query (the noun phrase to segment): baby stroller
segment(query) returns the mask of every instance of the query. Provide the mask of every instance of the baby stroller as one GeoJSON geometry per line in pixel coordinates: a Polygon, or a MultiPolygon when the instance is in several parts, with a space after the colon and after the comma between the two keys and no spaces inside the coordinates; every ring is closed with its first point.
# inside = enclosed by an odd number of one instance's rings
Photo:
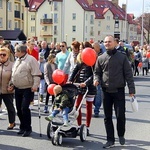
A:
{"type": "Polygon", "coordinates": [[[75,105],[76,97],[78,94],[78,90],[77,85],[73,84],[66,84],[62,86],[63,91],[67,91],[69,99],[73,103],[73,107],[71,111],[70,111],[68,115],[69,121],[69,126],[64,126],[62,115],[60,117],[59,113],[53,120],[48,123],[47,128],[47,136],[50,140],[51,139],[53,145],[61,145],[62,143],[62,138],[65,137],[76,138],[78,134],[80,137],[80,139],[83,143],[86,139],[87,135],[87,129],[85,125],[83,123],[80,128],[79,130],[77,126],[73,123],[77,121],[76,120],[77,118],[79,113],[79,109],[81,108],[83,101],[84,100],[86,95],[87,95],[88,89],[87,89],[79,106],[78,109],[76,109],[74,103],[75,105]]]}

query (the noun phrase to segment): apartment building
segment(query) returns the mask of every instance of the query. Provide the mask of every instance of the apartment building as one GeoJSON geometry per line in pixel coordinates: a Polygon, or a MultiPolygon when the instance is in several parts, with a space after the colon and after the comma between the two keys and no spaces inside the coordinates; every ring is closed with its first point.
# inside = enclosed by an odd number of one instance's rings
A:
{"type": "MultiPolygon", "coordinates": [[[[106,35],[111,34],[125,41],[131,42],[132,41],[141,41],[141,34],[139,26],[133,19],[133,14],[125,14],[126,6],[124,3],[122,6],[122,8],[118,6],[118,0],[96,0],[92,1],[92,0],[0,0],[0,31],[6,32],[8,30],[17,31],[23,31],[27,37],[33,37],[38,40],[45,40],[49,42],[57,42],[65,40],[70,45],[73,40],[83,41],[90,40],[98,41],[103,40],[106,35]],[[29,1],[29,8],[24,8],[28,6],[28,1],[29,1]]],[[[145,34],[147,33],[145,30],[145,34]]]]}
{"type": "MultiPolygon", "coordinates": [[[[20,34],[24,29],[24,15],[25,5],[24,0],[0,0],[0,31],[2,31],[1,35],[3,33],[4,33],[6,40],[8,35],[9,37],[10,30],[12,35],[13,33],[13,31],[20,31],[20,34]]],[[[26,36],[24,35],[23,35],[24,37],[26,36]]]]}

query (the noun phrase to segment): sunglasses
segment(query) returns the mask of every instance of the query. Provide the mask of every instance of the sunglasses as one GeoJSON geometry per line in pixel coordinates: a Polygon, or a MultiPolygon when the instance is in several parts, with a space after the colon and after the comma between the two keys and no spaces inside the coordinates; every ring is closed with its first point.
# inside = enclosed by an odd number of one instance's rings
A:
{"type": "Polygon", "coordinates": [[[62,47],[66,47],[63,45],[59,46],[62,47]]]}
{"type": "Polygon", "coordinates": [[[6,54],[2,54],[1,52],[0,56],[6,57],[6,54]]]}

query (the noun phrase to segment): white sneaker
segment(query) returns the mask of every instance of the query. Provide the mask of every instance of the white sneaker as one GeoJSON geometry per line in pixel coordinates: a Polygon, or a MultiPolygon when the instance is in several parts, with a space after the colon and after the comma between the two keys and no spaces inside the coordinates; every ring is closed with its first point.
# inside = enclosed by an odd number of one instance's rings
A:
{"type": "Polygon", "coordinates": [[[69,125],[68,121],[65,121],[64,124],[65,127],[69,126],[69,125]]]}

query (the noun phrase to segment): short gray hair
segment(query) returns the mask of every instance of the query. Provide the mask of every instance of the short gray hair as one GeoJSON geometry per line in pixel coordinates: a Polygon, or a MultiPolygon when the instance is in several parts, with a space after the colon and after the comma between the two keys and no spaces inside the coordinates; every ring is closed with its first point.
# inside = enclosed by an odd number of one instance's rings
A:
{"type": "Polygon", "coordinates": [[[23,53],[26,53],[27,51],[27,46],[26,46],[22,44],[19,45],[18,44],[15,48],[15,51],[23,53]]]}

